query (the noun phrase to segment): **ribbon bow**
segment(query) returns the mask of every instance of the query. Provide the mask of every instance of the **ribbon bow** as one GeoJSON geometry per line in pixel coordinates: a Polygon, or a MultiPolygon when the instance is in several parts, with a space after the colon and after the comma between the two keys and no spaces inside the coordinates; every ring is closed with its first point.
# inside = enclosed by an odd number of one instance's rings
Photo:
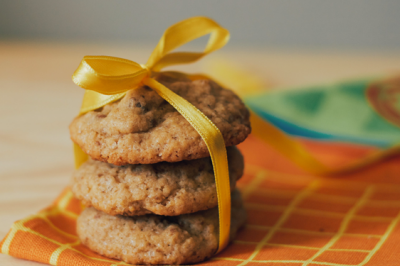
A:
{"type": "MultiPolygon", "coordinates": [[[[154,90],[174,107],[196,130],[205,142],[210,154],[214,170],[218,200],[219,222],[219,244],[217,254],[227,245],[229,241],[231,206],[229,175],[225,143],[222,135],[218,128],[199,110],[183,98],[173,92],[163,85],[152,78],[154,72],[158,72],[164,67],[195,62],[204,56],[224,46],[229,41],[229,32],[207,17],[194,17],[182,21],[168,28],[165,32],[145,65],[121,58],[105,56],[85,56],[71,78],[75,83],[86,90],[81,108],[80,115],[99,108],[109,103],[122,98],[127,91],[143,85],[147,85],[154,90]],[[203,52],[170,52],[180,46],[207,34],[211,34],[203,52]]],[[[89,157],[75,144],[75,160],[78,167],[89,157]]]]}

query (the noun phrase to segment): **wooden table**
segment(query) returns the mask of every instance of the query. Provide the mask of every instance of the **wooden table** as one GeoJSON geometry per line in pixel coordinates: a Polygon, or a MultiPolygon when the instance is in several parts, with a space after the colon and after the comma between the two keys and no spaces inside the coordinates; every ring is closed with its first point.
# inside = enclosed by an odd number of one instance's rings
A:
{"type": "MultiPolygon", "coordinates": [[[[4,237],[14,221],[36,212],[48,205],[69,182],[73,168],[72,145],[69,139],[68,126],[73,117],[77,114],[84,91],[73,84],[70,77],[84,55],[111,55],[131,59],[144,64],[154,45],[145,46],[105,44],[47,43],[21,42],[0,42],[0,90],[2,94],[0,98],[0,216],[0,240],[4,237]]],[[[210,63],[213,58],[223,58],[257,75],[271,87],[278,88],[285,88],[359,77],[400,73],[400,53],[371,53],[363,52],[353,53],[277,51],[258,48],[245,49],[228,48],[203,60],[210,63]]],[[[4,255],[0,255],[0,265],[40,265],[40,264],[17,259],[4,255]]],[[[203,62],[191,66],[177,68],[189,72],[199,71],[203,62]]]]}

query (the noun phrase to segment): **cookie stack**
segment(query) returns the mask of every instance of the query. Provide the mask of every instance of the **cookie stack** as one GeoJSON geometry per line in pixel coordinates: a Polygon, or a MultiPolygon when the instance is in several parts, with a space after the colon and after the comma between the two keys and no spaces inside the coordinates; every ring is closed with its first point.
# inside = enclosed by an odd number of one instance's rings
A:
{"type": "MultiPolygon", "coordinates": [[[[86,162],[73,174],[72,187],[73,194],[87,207],[78,218],[77,231],[82,243],[102,255],[134,264],[178,264],[199,262],[212,256],[218,248],[218,219],[217,196],[212,164],[206,145],[194,128],[173,107],[150,88],[145,86],[127,92],[125,97],[98,110],[89,112],[76,118],[70,125],[71,138],[92,158],[86,162]]],[[[242,175],[244,166],[243,157],[235,146],[244,140],[250,132],[249,113],[243,103],[232,91],[224,89],[211,80],[192,80],[167,74],[160,74],[155,78],[161,83],[190,102],[206,115],[220,130],[226,142],[232,195],[231,239],[245,220],[246,216],[239,193],[235,188],[236,182],[242,175]]]]}

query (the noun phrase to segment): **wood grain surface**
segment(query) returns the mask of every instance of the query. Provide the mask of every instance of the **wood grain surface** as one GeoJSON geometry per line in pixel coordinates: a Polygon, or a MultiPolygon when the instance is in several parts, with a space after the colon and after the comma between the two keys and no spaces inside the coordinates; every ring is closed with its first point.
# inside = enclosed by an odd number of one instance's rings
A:
{"type": "MultiPolygon", "coordinates": [[[[69,137],[68,126],[73,117],[77,114],[84,91],[71,82],[71,75],[84,55],[110,55],[134,60],[144,64],[154,45],[145,46],[106,44],[97,44],[18,42],[4,42],[0,43],[0,157],[0,239],[4,237],[14,221],[36,212],[47,206],[69,182],[73,168],[72,145],[69,137]]],[[[248,70],[262,78],[268,86],[276,89],[287,88],[366,76],[392,75],[400,72],[400,53],[377,53],[359,52],[355,53],[312,51],[305,52],[293,51],[277,51],[259,48],[238,49],[229,47],[222,52],[216,53],[215,58],[225,58],[233,64],[248,70]]],[[[0,265],[40,265],[42,264],[17,259],[0,254],[0,265]]],[[[197,72],[215,56],[211,55],[202,62],[191,66],[174,68],[190,72],[197,72]]]]}

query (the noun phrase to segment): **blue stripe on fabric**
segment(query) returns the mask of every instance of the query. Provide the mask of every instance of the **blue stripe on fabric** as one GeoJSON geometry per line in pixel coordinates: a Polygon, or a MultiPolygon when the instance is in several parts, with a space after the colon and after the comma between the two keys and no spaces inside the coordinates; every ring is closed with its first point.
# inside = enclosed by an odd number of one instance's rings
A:
{"type": "Polygon", "coordinates": [[[383,140],[379,140],[363,138],[357,138],[349,136],[334,135],[321,132],[302,127],[291,122],[284,120],[265,111],[255,106],[251,106],[251,109],[261,117],[274,125],[286,133],[290,135],[308,138],[328,141],[337,141],[355,143],[363,144],[368,145],[384,148],[388,147],[392,144],[390,142],[383,140]]]}

